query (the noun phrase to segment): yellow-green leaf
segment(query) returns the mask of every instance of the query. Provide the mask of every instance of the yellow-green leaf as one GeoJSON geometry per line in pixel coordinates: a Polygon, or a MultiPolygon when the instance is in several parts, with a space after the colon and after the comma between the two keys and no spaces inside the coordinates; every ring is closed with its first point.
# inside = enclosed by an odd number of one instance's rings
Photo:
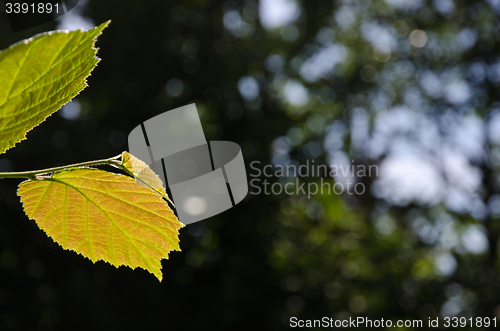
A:
{"type": "Polygon", "coordinates": [[[38,125],[63,105],[68,102],[87,86],[86,79],[97,64],[99,60],[96,56],[97,49],[93,47],[97,37],[109,23],[109,21],[93,29],[85,32],[77,31],[54,31],[37,35],[29,39],[19,42],[0,52],[0,154],[26,138],[26,133],[38,125]]]}
{"type": "Polygon", "coordinates": [[[167,195],[163,183],[159,177],[146,163],[127,152],[122,152],[122,164],[126,169],[126,171],[137,179],[140,185],[148,187],[155,190],[160,194],[170,201],[171,201],[167,195]]]}
{"type": "Polygon", "coordinates": [[[161,281],[161,259],[167,258],[170,251],[180,250],[178,236],[180,228],[184,226],[177,218],[162,197],[151,189],[138,185],[134,179],[128,176],[115,174],[95,169],[77,169],[57,173],[48,178],[37,180],[31,180],[21,183],[18,192],[25,211],[29,218],[34,219],[38,225],[50,237],[64,248],[79,253],[93,261],[104,260],[117,267],[123,265],[133,268],[140,267],[152,273],[161,281]]]}

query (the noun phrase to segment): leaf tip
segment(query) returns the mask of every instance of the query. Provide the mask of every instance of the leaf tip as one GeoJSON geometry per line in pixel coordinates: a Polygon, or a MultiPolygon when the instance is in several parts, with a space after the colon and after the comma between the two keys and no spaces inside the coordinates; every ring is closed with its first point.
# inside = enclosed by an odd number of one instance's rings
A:
{"type": "MultiPolygon", "coordinates": [[[[99,25],[94,28],[92,28],[102,33],[102,29],[103,31],[111,22],[111,20],[108,20],[99,25]]],[[[97,34],[96,38],[98,36],[97,34]]]]}

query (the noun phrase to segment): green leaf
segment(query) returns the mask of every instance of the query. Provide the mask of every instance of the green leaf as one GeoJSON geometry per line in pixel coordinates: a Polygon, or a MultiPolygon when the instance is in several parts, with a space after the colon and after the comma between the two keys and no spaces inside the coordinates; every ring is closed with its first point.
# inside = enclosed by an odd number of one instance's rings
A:
{"type": "Polygon", "coordinates": [[[79,253],[93,261],[104,260],[117,267],[123,265],[133,268],[140,267],[152,273],[161,281],[161,259],[167,258],[170,251],[180,251],[178,235],[180,228],[184,226],[177,218],[161,195],[151,189],[138,185],[134,179],[128,176],[115,174],[95,169],[77,169],[60,172],[48,177],[26,181],[20,184],[18,192],[25,211],[29,218],[34,219],[38,225],[50,237],[64,248],[79,253]]]}
{"type": "Polygon", "coordinates": [[[122,152],[122,164],[125,169],[124,170],[129,174],[135,177],[139,184],[139,185],[143,186],[148,187],[156,191],[173,204],[167,194],[162,181],[159,177],[146,163],[127,152],[122,152]]]}
{"type": "Polygon", "coordinates": [[[68,102],[87,86],[86,79],[97,64],[99,60],[96,56],[97,49],[93,47],[97,37],[109,23],[108,21],[93,29],[86,32],[76,31],[54,31],[37,35],[29,39],[19,42],[0,52],[0,154],[4,152],[26,138],[26,133],[38,125],[68,102]]]}

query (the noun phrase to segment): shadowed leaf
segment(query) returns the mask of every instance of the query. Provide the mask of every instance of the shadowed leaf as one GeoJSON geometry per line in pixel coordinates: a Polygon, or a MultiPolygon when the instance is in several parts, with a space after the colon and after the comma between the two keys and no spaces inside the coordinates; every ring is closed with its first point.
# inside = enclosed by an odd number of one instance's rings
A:
{"type": "Polygon", "coordinates": [[[168,200],[171,201],[166,192],[162,182],[158,175],[144,162],[127,152],[122,152],[122,164],[126,169],[129,174],[135,177],[139,184],[139,185],[143,186],[148,187],[157,191],[168,200]]]}

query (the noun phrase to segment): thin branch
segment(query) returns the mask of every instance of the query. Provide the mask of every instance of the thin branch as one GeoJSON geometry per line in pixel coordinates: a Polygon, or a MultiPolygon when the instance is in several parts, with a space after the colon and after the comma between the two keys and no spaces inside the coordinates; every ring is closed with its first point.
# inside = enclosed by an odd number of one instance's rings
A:
{"type": "Polygon", "coordinates": [[[98,160],[63,166],[45,169],[39,170],[30,171],[22,172],[0,172],[0,179],[5,178],[18,178],[35,179],[39,175],[43,175],[59,171],[67,170],[95,165],[110,165],[121,169],[119,160],[121,157],[121,153],[120,155],[107,159],[98,160]]]}

